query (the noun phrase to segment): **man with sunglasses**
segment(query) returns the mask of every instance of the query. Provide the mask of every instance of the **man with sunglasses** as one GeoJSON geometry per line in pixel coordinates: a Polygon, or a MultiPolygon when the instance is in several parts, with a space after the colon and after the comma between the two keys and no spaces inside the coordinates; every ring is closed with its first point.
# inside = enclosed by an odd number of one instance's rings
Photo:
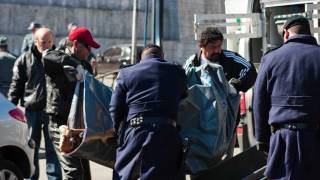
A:
{"type": "Polygon", "coordinates": [[[320,100],[319,96],[320,88],[320,49],[315,38],[311,34],[309,20],[302,16],[293,16],[286,21],[283,30],[283,34],[284,44],[280,47],[265,54],[262,58],[260,67],[255,87],[253,109],[254,114],[256,138],[258,142],[258,149],[268,154],[268,160],[265,175],[269,179],[319,179],[320,145],[319,141],[320,133],[320,100]]]}
{"type": "MultiPolygon", "coordinates": [[[[94,53],[93,52],[89,52],[91,53],[88,55],[87,61],[91,64],[93,71],[93,75],[97,75],[98,74],[97,65],[96,57],[94,53]]],[[[64,38],[59,41],[57,49],[60,50],[65,51],[67,47],[67,43],[69,42],[68,39],[68,37],[66,37],[64,38]]],[[[79,27],[77,23],[73,22],[69,24],[68,24],[67,28],[68,32],[69,33],[75,29],[79,27]]],[[[90,48],[88,45],[87,47],[90,49],[90,48]]]]}
{"type": "MultiPolygon", "coordinates": [[[[63,179],[65,180],[69,179],[86,180],[90,180],[91,178],[90,169],[88,160],[62,154],[59,150],[60,133],[59,128],[62,125],[67,125],[68,116],[77,80],[81,80],[82,76],[78,74],[83,72],[83,68],[92,74],[92,67],[86,60],[91,51],[91,47],[96,48],[100,48],[99,44],[95,42],[89,30],[84,27],[78,27],[70,32],[68,37],[67,46],[65,52],[57,50],[47,52],[43,59],[47,85],[47,103],[46,110],[49,116],[50,122],[50,132],[61,164],[63,169],[63,179]]],[[[79,98],[82,98],[81,93],[79,98]]]]}

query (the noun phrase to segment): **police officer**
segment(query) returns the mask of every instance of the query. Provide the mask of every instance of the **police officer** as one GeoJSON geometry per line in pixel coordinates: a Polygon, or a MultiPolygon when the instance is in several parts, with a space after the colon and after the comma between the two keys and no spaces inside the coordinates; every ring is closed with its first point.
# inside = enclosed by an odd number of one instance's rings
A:
{"type": "Polygon", "coordinates": [[[118,131],[121,121],[124,127],[124,138],[117,151],[117,155],[113,178],[115,180],[119,179],[124,180],[135,179],[139,176],[141,180],[174,179],[185,179],[185,175],[179,174],[182,154],[181,143],[178,132],[176,128],[176,119],[179,102],[186,94],[187,88],[186,81],[186,77],[183,69],[177,65],[170,63],[163,59],[163,53],[160,47],[155,45],[149,45],[142,51],[142,58],[141,62],[133,66],[122,69],[117,78],[117,84],[110,105],[110,110],[114,125],[115,130],[118,131]]]}
{"type": "Polygon", "coordinates": [[[269,153],[265,175],[270,179],[318,179],[319,174],[320,150],[320,113],[319,109],[320,105],[320,63],[319,59],[320,55],[320,49],[315,38],[311,36],[309,23],[307,19],[302,16],[294,16],[286,21],[283,30],[284,45],[279,48],[268,53],[262,57],[261,64],[255,87],[253,109],[254,107],[256,137],[259,144],[258,149],[269,153]],[[270,148],[268,152],[269,140],[270,142],[270,148]],[[270,128],[272,133],[270,135],[270,128]]]}

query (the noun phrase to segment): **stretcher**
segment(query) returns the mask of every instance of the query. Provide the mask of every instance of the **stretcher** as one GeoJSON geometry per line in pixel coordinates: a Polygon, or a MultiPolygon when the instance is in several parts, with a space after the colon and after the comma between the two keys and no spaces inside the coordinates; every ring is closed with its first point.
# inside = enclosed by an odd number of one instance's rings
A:
{"type": "Polygon", "coordinates": [[[223,161],[218,165],[205,171],[201,172],[194,176],[192,176],[192,180],[210,180],[214,179],[233,180],[238,180],[242,179],[246,180],[250,180],[265,179],[263,175],[264,170],[267,162],[267,156],[263,152],[257,151],[256,145],[237,155],[230,159],[223,161]]]}

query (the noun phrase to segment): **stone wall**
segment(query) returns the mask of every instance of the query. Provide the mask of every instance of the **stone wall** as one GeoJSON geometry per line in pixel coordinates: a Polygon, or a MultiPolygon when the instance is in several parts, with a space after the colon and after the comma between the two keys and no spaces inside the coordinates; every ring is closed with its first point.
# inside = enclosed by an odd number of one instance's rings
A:
{"type": "MultiPolygon", "coordinates": [[[[27,27],[31,21],[36,21],[52,29],[56,37],[56,44],[61,38],[66,36],[67,32],[66,25],[71,22],[76,22],[80,25],[87,26],[102,46],[100,49],[95,51],[95,53],[100,53],[108,47],[113,45],[131,42],[132,8],[133,0],[38,0],[0,0],[0,33],[9,37],[9,49],[15,54],[19,55],[23,37],[28,32],[27,27]]],[[[163,32],[164,36],[163,43],[166,59],[173,60],[182,63],[185,58],[197,50],[196,42],[194,41],[193,26],[193,15],[196,13],[200,14],[209,13],[224,13],[224,0],[164,0],[164,23],[163,32]]],[[[138,26],[137,33],[138,43],[143,43],[145,10],[146,0],[138,0],[138,26]]],[[[151,29],[151,13],[149,13],[148,30],[149,38],[151,29]]],[[[149,12],[151,9],[151,0],[149,0],[149,12]]]]}

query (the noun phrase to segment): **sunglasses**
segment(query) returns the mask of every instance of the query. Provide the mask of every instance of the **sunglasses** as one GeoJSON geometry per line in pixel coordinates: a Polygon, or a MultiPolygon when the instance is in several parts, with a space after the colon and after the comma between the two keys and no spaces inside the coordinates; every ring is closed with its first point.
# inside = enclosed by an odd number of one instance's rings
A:
{"type": "Polygon", "coordinates": [[[80,42],[84,47],[90,51],[91,51],[91,47],[85,43],[81,42],[80,42]]]}

